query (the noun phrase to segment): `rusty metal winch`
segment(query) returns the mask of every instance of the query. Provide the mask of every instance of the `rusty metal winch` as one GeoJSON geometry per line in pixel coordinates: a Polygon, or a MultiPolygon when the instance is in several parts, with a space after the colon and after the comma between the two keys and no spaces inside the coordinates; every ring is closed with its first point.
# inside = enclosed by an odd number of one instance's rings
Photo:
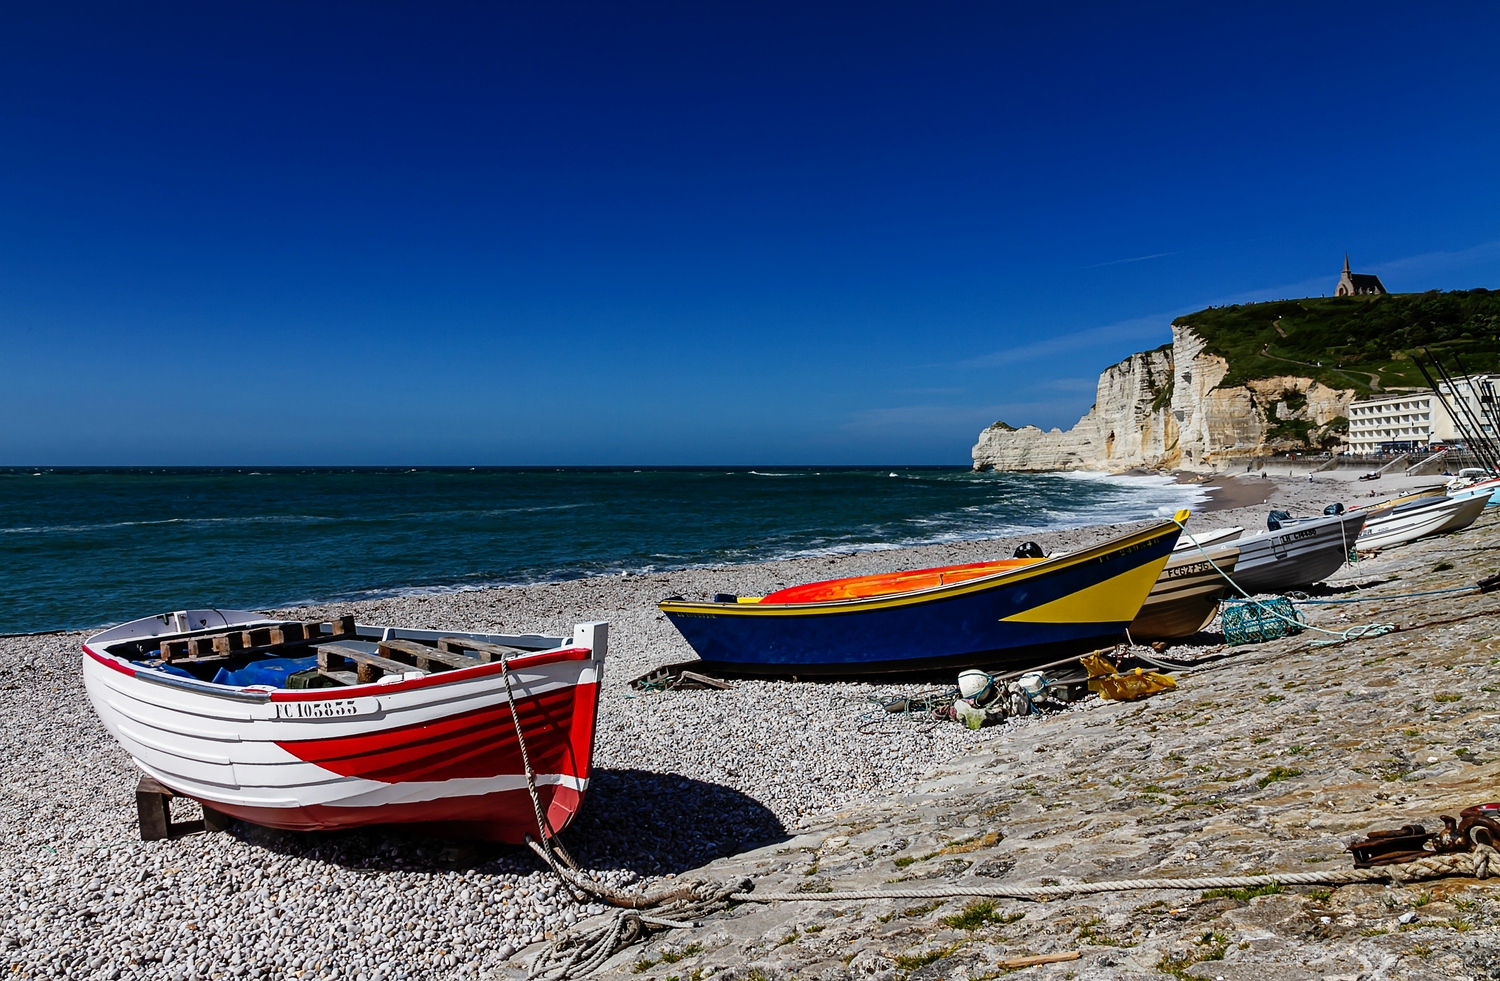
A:
{"type": "Polygon", "coordinates": [[[1410,862],[1430,855],[1471,851],[1477,844],[1500,848],[1500,801],[1464,808],[1457,819],[1447,815],[1439,816],[1444,826],[1440,832],[1429,832],[1421,824],[1408,824],[1396,829],[1371,831],[1366,838],[1348,845],[1357,869],[1410,862]]]}

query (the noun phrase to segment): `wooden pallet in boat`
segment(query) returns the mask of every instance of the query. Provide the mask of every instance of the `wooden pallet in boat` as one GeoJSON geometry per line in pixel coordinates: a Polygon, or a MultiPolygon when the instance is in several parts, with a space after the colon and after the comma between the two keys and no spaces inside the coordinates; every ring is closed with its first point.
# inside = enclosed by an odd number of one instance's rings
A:
{"type": "Polygon", "coordinates": [[[189,637],[164,640],[161,644],[161,659],[168,663],[200,662],[224,660],[232,656],[275,651],[279,648],[314,644],[322,641],[355,636],[355,619],[353,615],[346,615],[330,621],[292,621],[248,629],[212,632],[189,637]]]}

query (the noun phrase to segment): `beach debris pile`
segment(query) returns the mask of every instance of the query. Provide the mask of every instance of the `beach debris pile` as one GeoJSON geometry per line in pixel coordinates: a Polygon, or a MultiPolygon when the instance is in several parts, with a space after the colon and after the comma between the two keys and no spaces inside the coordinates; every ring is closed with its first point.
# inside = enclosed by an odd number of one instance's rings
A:
{"type": "Polygon", "coordinates": [[[1064,677],[1049,677],[1043,670],[1032,670],[1018,675],[993,675],[973,668],[959,674],[957,687],[942,694],[914,695],[881,703],[888,713],[910,713],[930,711],[933,718],[956,721],[973,730],[1001,724],[1010,720],[1062,710],[1094,693],[1107,700],[1135,700],[1176,688],[1176,681],[1163,671],[1146,668],[1122,669],[1100,650],[1077,660],[1087,674],[1086,679],[1076,669],[1060,672],[1064,677]]]}
{"type": "Polygon", "coordinates": [[[1042,671],[1030,671],[1011,681],[1002,680],[979,670],[967,670],[960,674],[958,680],[958,696],[950,704],[934,707],[934,717],[956,720],[971,730],[999,724],[1013,717],[1042,714],[1046,711],[1065,707],[1072,699],[1072,686],[1047,678],[1042,671]]]}
{"type": "Polygon", "coordinates": [[[1422,824],[1409,824],[1393,829],[1370,831],[1367,837],[1348,846],[1356,869],[1406,863],[1437,854],[1492,850],[1500,843],[1500,801],[1463,808],[1457,819],[1448,815],[1439,816],[1444,828],[1438,832],[1428,832],[1422,824]]]}

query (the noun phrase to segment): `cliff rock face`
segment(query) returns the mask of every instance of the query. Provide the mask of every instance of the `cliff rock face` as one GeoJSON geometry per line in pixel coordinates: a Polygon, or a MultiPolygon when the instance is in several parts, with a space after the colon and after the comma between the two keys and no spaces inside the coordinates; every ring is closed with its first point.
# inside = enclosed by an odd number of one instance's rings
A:
{"type": "Polygon", "coordinates": [[[1121,471],[1139,467],[1208,470],[1278,449],[1301,448],[1324,425],[1345,414],[1355,391],[1331,389],[1305,377],[1287,376],[1253,381],[1243,386],[1219,387],[1230,367],[1222,357],[1205,352],[1203,342],[1191,328],[1172,325],[1173,342],[1167,347],[1134,355],[1102,372],[1093,408],[1070,430],[1044,432],[1033,425],[1015,429],[1000,422],[983,431],[972,451],[975,469],[1038,471],[1078,469],[1121,471]]]}

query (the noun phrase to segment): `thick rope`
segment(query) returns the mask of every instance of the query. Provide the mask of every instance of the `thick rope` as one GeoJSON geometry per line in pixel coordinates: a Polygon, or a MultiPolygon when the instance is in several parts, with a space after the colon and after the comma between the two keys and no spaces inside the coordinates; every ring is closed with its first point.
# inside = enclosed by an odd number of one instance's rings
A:
{"type": "Polygon", "coordinates": [[[572,885],[556,857],[551,842],[555,834],[544,814],[536,787],[535,777],[521,723],[512,684],[508,656],[501,655],[501,674],[522,760],[526,785],[543,845],[539,849],[530,836],[526,836],[527,843],[542,856],[559,880],[576,902],[584,901],[588,896],[572,885]]]}
{"type": "Polygon", "coordinates": [[[574,929],[538,953],[529,966],[529,978],[544,981],[564,981],[589,975],[617,952],[643,938],[652,930],[699,926],[699,918],[724,909],[735,893],[753,888],[752,881],[745,879],[734,883],[718,883],[702,881],[684,882],[643,894],[628,894],[581,880],[579,885],[618,905],[636,904],[638,908],[620,909],[606,922],[589,928],[574,929]],[[641,910],[648,906],[659,907],[648,913],[641,910]]]}
{"type": "Polygon", "coordinates": [[[1201,890],[1296,885],[1339,885],[1386,881],[1402,883],[1453,875],[1470,875],[1482,879],[1500,872],[1500,851],[1486,844],[1475,844],[1473,852],[1436,854],[1409,863],[1373,868],[1318,872],[1295,872],[1260,875],[1159,879],[1140,879],[1041,886],[948,887],[898,890],[860,890],[820,893],[755,893],[749,879],[733,885],[697,881],[634,897],[643,904],[657,897],[675,897],[671,905],[650,916],[636,909],[619,911],[604,924],[569,932],[538,954],[531,964],[529,977],[538,981],[567,981],[593,973],[617,952],[644,937],[652,929],[681,928],[698,925],[694,920],[725,908],[728,903],[819,902],[851,902],[875,900],[923,900],[974,897],[1034,900],[1058,896],[1134,890],[1169,889],[1201,890]]]}
{"type": "MultiPolygon", "coordinates": [[[[1337,638],[1332,641],[1314,642],[1311,646],[1323,646],[1340,643],[1367,636],[1377,636],[1398,630],[1395,624],[1366,624],[1353,626],[1343,631],[1330,630],[1286,616],[1268,605],[1259,603],[1213,560],[1204,547],[1189,535],[1190,541],[1212,568],[1236,590],[1247,601],[1266,613],[1296,626],[1300,629],[1309,629],[1337,638]]],[[[1173,517],[1173,522],[1185,533],[1184,523],[1173,517]]]]}
{"type": "Polygon", "coordinates": [[[1341,885],[1379,881],[1407,882],[1452,875],[1471,875],[1482,879],[1500,871],[1500,852],[1482,843],[1473,852],[1437,854],[1409,863],[1381,867],[1320,872],[1290,872],[1250,876],[1206,877],[1167,879],[1137,879],[1036,886],[947,887],[932,889],[847,891],[828,893],[736,893],[729,897],[736,902],[766,902],[795,901],[838,902],[890,899],[987,898],[1032,899],[1069,895],[1156,889],[1191,889],[1252,888],[1277,885],[1341,885]]]}
{"type": "Polygon", "coordinates": [[[1298,595],[1288,594],[1296,605],[1330,605],[1373,602],[1453,593],[1481,591],[1477,585],[1466,586],[1399,594],[1394,594],[1366,597],[1315,599],[1308,597],[1304,594],[1298,595]]]}

